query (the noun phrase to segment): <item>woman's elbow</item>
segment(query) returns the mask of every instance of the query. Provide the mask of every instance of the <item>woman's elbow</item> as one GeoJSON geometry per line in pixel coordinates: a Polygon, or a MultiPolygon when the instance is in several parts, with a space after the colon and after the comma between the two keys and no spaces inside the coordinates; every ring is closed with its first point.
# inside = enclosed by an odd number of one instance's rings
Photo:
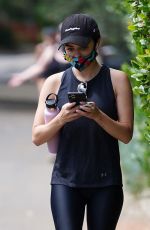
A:
{"type": "Polygon", "coordinates": [[[32,135],[32,143],[36,145],[37,146],[41,145],[40,144],[38,140],[34,137],[32,135]]]}
{"type": "Polygon", "coordinates": [[[38,136],[40,135],[32,134],[32,143],[36,145],[37,146],[39,146],[44,143],[41,142],[41,138],[38,136]]]}
{"type": "Polygon", "coordinates": [[[129,130],[125,136],[122,140],[122,141],[124,144],[128,144],[132,139],[133,135],[133,130],[129,130]]]}
{"type": "Polygon", "coordinates": [[[125,144],[127,144],[131,141],[132,137],[129,137],[123,140],[121,141],[125,144]]]}

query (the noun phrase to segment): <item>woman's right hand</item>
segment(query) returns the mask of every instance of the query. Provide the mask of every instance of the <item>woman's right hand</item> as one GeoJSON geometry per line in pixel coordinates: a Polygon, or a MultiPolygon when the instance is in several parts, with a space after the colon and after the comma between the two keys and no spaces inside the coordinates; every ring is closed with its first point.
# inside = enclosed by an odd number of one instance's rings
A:
{"type": "Polygon", "coordinates": [[[61,110],[58,115],[59,120],[63,125],[68,122],[75,120],[81,117],[81,115],[77,114],[76,111],[79,106],[76,106],[76,102],[72,102],[74,103],[67,103],[63,105],[61,110]]]}

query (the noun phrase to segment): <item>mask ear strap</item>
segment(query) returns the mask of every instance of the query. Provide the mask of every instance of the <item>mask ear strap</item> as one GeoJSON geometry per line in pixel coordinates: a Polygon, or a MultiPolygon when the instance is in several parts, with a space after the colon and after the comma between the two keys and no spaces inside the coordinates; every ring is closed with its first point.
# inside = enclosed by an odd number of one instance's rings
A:
{"type": "Polygon", "coordinates": [[[99,45],[100,47],[100,42],[101,42],[99,38],[97,41],[94,41],[94,48],[97,54],[98,54],[97,52],[99,45]]]}
{"type": "Polygon", "coordinates": [[[97,47],[97,45],[96,41],[94,45],[94,49],[97,57],[98,54],[97,49],[96,45],[97,47]]]}
{"type": "Polygon", "coordinates": [[[65,50],[63,54],[64,55],[64,59],[69,62],[73,61],[72,60],[72,58],[68,55],[67,54],[65,50]]]}
{"type": "Polygon", "coordinates": [[[66,51],[63,52],[64,58],[66,60],[67,60],[66,57],[66,51]]]}

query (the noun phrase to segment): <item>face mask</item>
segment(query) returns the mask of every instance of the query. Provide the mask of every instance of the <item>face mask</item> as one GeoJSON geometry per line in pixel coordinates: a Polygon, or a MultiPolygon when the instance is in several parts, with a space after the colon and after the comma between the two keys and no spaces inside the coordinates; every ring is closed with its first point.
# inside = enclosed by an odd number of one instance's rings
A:
{"type": "Polygon", "coordinates": [[[69,61],[71,65],[80,71],[82,71],[94,61],[92,60],[95,60],[97,54],[95,50],[93,50],[88,56],[84,56],[74,57],[70,56],[64,52],[64,59],[68,61],[68,63],[69,61]]]}

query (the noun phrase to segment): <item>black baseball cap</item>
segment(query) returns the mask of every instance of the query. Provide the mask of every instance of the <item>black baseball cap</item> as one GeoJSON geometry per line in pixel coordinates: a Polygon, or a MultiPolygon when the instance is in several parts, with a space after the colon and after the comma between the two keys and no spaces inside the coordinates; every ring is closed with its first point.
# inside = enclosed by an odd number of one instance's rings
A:
{"type": "Polygon", "coordinates": [[[100,32],[97,24],[95,20],[91,17],[85,14],[73,14],[65,19],[62,23],[61,30],[61,39],[60,44],[58,49],[60,49],[61,46],[67,43],[71,43],[76,44],[82,47],[87,47],[87,46],[91,39],[92,39],[95,41],[97,41],[100,37],[100,32]]]}

